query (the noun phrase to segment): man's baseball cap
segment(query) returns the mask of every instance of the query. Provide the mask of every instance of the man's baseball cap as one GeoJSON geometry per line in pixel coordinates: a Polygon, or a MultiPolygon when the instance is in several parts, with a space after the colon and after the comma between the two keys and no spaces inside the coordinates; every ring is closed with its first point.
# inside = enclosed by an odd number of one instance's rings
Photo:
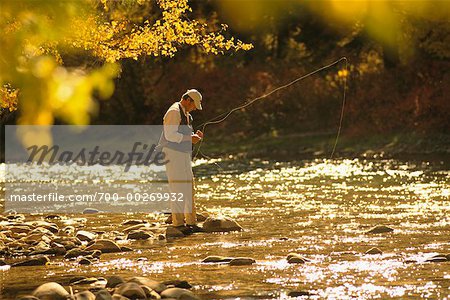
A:
{"type": "Polygon", "coordinates": [[[195,107],[199,110],[202,110],[202,106],[201,103],[202,99],[202,95],[195,89],[189,89],[185,94],[184,92],[183,96],[189,96],[190,98],[194,100],[195,107]]]}

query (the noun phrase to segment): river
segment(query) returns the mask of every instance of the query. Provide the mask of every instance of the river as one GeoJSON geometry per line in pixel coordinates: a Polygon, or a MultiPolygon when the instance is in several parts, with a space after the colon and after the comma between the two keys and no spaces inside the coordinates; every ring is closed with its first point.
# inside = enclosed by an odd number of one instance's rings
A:
{"type": "MultiPolygon", "coordinates": [[[[204,299],[288,298],[289,291],[309,291],[311,299],[415,299],[420,297],[430,299],[443,299],[450,294],[450,262],[425,262],[436,254],[450,253],[450,167],[443,161],[374,159],[299,160],[286,162],[229,159],[211,161],[198,161],[194,170],[197,178],[197,201],[199,209],[213,215],[225,215],[237,220],[245,230],[241,232],[209,234],[201,233],[182,238],[157,241],[137,241],[127,244],[134,252],[101,255],[100,261],[88,266],[79,266],[74,262],[55,257],[47,266],[7,268],[0,269],[0,288],[2,299],[13,299],[17,296],[28,293],[41,283],[52,281],[67,284],[74,276],[103,277],[115,274],[125,277],[145,276],[159,280],[182,279],[193,285],[192,291],[204,299]],[[205,264],[200,261],[208,255],[239,256],[252,257],[257,262],[250,266],[230,266],[226,264],[205,264]],[[303,264],[288,264],[285,257],[291,252],[295,252],[310,260],[303,264]],[[395,229],[390,233],[371,235],[364,233],[375,225],[385,225],[395,229]],[[382,254],[370,255],[364,253],[372,247],[380,248],[382,254]]],[[[107,233],[122,228],[120,224],[127,219],[164,220],[162,215],[136,213],[132,215],[117,214],[63,215],[60,224],[81,224],[88,230],[107,233]]],[[[43,215],[30,215],[26,219],[42,219],[43,215]]]]}

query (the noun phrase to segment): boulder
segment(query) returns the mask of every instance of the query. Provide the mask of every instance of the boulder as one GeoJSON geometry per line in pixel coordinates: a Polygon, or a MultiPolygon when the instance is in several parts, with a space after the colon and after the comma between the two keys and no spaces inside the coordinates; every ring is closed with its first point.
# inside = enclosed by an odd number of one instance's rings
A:
{"type": "Polygon", "coordinates": [[[373,255],[378,254],[382,254],[382,251],[379,249],[375,247],[374,247],[370,249],[365,252],[365,254],[369,254],[373,255]]]}
{"type": "Polygon", "coordinates": [[[145,277],[133,277],[127,282],[131,282],[146,286],[159,293],[160,293],[166,289],[167,289],[167,286],[155,280],[150,279],[145,277]]]}
{"type": "Polygon", "coordinates": [[[366,233],[371,234],[375,234],[386,233],[393,232],[394,230],[393,228],[383,225],[379,225],[377,226],[376,226],[367,231],[366,233]]]}
{"type": "Polygon", "coordinates": [[[68,259],[77,257],[81,256],[92,255],[97,252],[91,251],[86,251],[79,248],[75,248],[70,250],[65,254],[64,258],[68,259]]]}
{"type": "Polygon", "coordinates": [[[98,210],[94,208],[87,208],[83,210],[82,214],[94,214],[99,213],[99,210],[98,210]]]}
{"type": "Polygon", "coordinates": [[[446,256],[444,255],[438,254],[440,255],[436,255],[431,258],[427,259],[426,262],[446,262],[448,261],[446,256]]]}
{"type": "Polygon", "coordinates": [[[95,277],[86,277],[76,281],[72,282],[71,285],[87,285],[98,282],[98,279],[95,277]]]}
{"type": "Polygon", "coordinates": [[[98,250],[99,250],[103,253],[106,253],[123,252],[118,244],[111,240],[105,239],[100,239],[98,240],[97,240],[92,244],[86,248],[87,251],[98,250]]]}
{"type": "Polygon", "coordinates": [[[84,257],[80,259],[78,263],[80,265],[89,265],[93,263],[87,258],[84,257]]]}
{"type": "Polygon", "coordinates": [[[76,275],[74,276],[69,279],[69,285],[73,285],[75,283],[79,281],[87,278],[86,276],[76,275]]]}
{"type": "Polygon", "coordinates": [[[295,253],[289,253],[286,258],[288,263],[293,264],[304,264],[307,260],[299,254],[295,253]]]}
{"type": "Polygon", "coordinates": [[[153,237],[153,235],[148,233],[144,231],[139,230],[135,230],[135,231],[128,232],[127,239],[140,240],[145,240],[153,237]]]}
{"type": "Polygon", "coordinates": [[[161,297],[157,292],[146,286],[142,285],[139,286],[142,288],[146,295],[147,299],[161,299],[161,297]]]}
{"type": "Polygon", "coordinates": [[[92,292],[88,291],[84,291],[74,294],[74,300],[96,300],[96,297],[92,292]]]}
{"type": "Polygon", "coordinates": [[[23,225],[14,225],[8,229],[13,233],[17,234],[22,233],[27,233],[32,230],[31,229],[29,226],[23,225]]]}
{"type": "Polygon", "coordinates": [[[99,259],[102,253],[100,250],[95,250],[90,254],[88,255],[90,255],[94,258],[95,258],[99,259]]]}
{"type": "Polygon", "coordinates": [[[28,233],[28,236],[34,235],[39,236],[45,241],[49,242],[50,241],[55,237],[55,233],[54,233],[47,229],[42,227],[37,227],[28,233]]]}
{"type": "Polygon", "coordinates": [[[48,252],[44,254],[66,255],[66,248],[61,244],[55,242],[51,242],[50,247],[51,245],[51,250],[48,252]]]}
{"type": "Polygon", "coordinates": [[[106,288],[113,288],[120,284],[124,283],[125,282],[123,278],[117,275],[113,275],[109,277],[107,277],[107,281],[106,288]]]}
{"type": "Polygon", "coordinates": [[[136,283],[132,282],[125,282],[127,283],[123,283],[116,287],[115,292],[115,294],[117,294],[121,295],[130,299],[146,299],[146,295],[144,290],[136,283]]]}
{"type": "Polygon", "coordinates": [[[85,231],[81,230],[76,233],[76,237],[81,241],[83,241],[90,242],[96,238],[97,238],[97,234],[87,231],[85,231]]]}
{"type": "Polygon", "coordinates": [[[169,280],[171,281],[166,281],[162,283],[168,287],[176,287],[178,288],[189,289],[193,287],[185,280],[169,280]]]}
{"type": "Polygon", "coordinates": [[[95,293],[95,300],[112,300],[112,296],[106,289],[102,289],[96,292],[95,293]]]}
{"type": "Polygon", "coordinates": [[[32,294],[34,296],[40,299],[41,300],[66,300],[69,295],[69,293],[59,284],[55,282],[51,282],[40,285],[38,288],[36,288],[32,294]]]}
{"type": "Polygon", "coordinates": [[[202,263],[229,263],[232,259],[233,261],[233,257],[215,256],[209,256],[202,260],[202,263]]]}
{"type": "Polygon", "coordinates": [[[122,225],[126,226],[130,226],[134,225],[148,223],[146,222],[148,221],[144,220],[130,219],[132,220],[127,220],[123,222],[122,221],[122,225]]]}
{"type": "Polygon", "coordinates": [[[115,300],[129,300],[129,298],[123,296],[118,294],[114,294],[113,296],[112,294],[112,299],[115,300]]]}
{"type": "Polygon", "coordinates": [[[294,297],[292,298],[307,296],[311,296],[312,294],[306,291],[292,291],[288,293],[288,297],[294,297]]]}
{"type": "Polygon", "coordinates": [[[174,287],[176,288],[169,288],[165,290],[161,293],[161,297],[164,298],[182,299],[185,300],[194,300],[201,299],[198,297],[190,291],[185,289],[174,287]]]}
{"type": "Polygon", "coordinates": [[[33,221],[31,222],[26,222],[26,224],[36,228],[43,228],[53,233],[57,233],[59,230],[59,228],[57,224],[44,221],[33,221]]]}
{"type": "Polygon", "coordinates": [[[25,220],[25,216],[22,214],[17,214],[17,213],[13,211],[7,212],[9,211],[5,211],[5,213],[12,213],[10,214],[6,217],[6,218],[11,221],[13,220],[18,222],[21,221],[25,220]]]}
{"type": "Polygon", "coordinates": [[[217,218],[208,217],[203,224],[203,228],[205,232],[221,232],[240,231],[244,229],[237,223],[237,222],[230,218],[229,217],[217,218]]]}
{"type": "Polygon", "coordinates": [[[40,252],[49,250],[51,248],[50,245],[43,241],[38,242],[34,247],[31,248],[30,246],[30,250],[33,249],[33,251],[40,252]]]}
{"type": "Polygon", "coordinates": [[[74,234],[75,230],[75,228],[76,227],[72,226],[68,225],[70,226],[66,226],[61,230],[61,234],[62,233],[66,235],[70,235],[74,234]]]}
{"type": "Polygon", "coordinates": [[[230,266],[238,266],[247,265],[251,265],[256,262],[254,259],[247,257],[236,257],[238,258],[233,258],[229,263],[230,266]]]}
{"type": "Polygon", "coordinates": [[[168,226],[166,230],[166,238],[184,237],[185,236],[182,231],[172,226],[168,226]]]}
{"type": "Polygon", "coordinates": [[[46,256],[43,256],[35,258],[27,259],[23,261],[12,264],[11,267],[30,266],[38,266],[45,265],[51,260],[46,256]]]}
{"type": "Polygon", "coordinates": [[[62,218],[61,216],[54,214],[48,214],[50,215],[46,215],[44,218],[44,219],[49,220],[61,220],[62,218]]]}
{"type": "Polygon", "coordinates": [[[129,233],[133,231],[136,231],[143,228],[149,228],[148,223],[143,223],[139,224],[136,224],[128,227],[124,229],[123,230],[124,233],[129,233]]]}

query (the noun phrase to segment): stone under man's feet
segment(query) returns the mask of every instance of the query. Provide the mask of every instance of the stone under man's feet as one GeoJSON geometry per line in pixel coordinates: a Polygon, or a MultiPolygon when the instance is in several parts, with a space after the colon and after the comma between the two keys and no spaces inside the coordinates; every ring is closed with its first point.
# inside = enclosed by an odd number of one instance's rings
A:
{"type": "Polygon", "coordinates": [[[185,225],[179,225],[177,226],[173,226],[173,227],[181,232],[185,235],[189,235],[193,233],[192,229],[185,225]]]}
{"type": "Polygon", "coordinates": [[[195,224],[189,225],[188,223],[187,227],[189,227],[192,231],[192,233],[201,232],[205,232],[205,230],[201,227],[195,224]]]}

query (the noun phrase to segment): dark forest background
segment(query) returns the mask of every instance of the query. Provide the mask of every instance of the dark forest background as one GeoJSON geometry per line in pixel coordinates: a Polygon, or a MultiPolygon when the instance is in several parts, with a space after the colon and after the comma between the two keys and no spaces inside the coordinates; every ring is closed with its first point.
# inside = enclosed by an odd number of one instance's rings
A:
{"type": "MultiPolygon", "coordinates": [[[[282,1],[282,5],[274,6],[274,1],[261,1],[255,18],[252,5],[233,6],[239,13],[231,14],[229,9],[218,1],[192,1],[190,17],[194,19],[204,19],[213,24],[225,23],[229,25],[228,34],[253,45],[254,49],[220,56],[205,54],[200,48],[184,47],[174,58],[150,57],[120,60],[122,71],[115,81],[115,92],[109,100],[100,102],[98,114],[92,118],[91,124],[161,124],[165,110],[189,88],[197,88],[203,95],[204,111],[193,113],[196,126],[212,118],[344,56],[349,60],[349,73],[345,74],[343,62],[293,85],[234,114],[223,123],[208,127],[206,138],[215,144],[250,143],[259,137],[274,138],[299,134],[325,135],[330,143],[338,127],[343,98],[343,81],[347,77],[347,100],[342,131],[344,138],[356,140],[379,135],[399,135],[433,139],[447,146],[450,123],[450,55],[449,22],[440,18],[398,12],[397,16],[401,29],[395,31],[387,26],[379,28],[389,40],[374,38],[367,29],[370,20],[357,20],[344,24],[329,18],[324,18],[317,11],[298,1],[282,1]]],[[[90,61],[90,56],[64,54],[65,65],[79,65],[90,61]]],[[[2,114],[3,123],[14,123],[15,114],[2,114]]]]}

